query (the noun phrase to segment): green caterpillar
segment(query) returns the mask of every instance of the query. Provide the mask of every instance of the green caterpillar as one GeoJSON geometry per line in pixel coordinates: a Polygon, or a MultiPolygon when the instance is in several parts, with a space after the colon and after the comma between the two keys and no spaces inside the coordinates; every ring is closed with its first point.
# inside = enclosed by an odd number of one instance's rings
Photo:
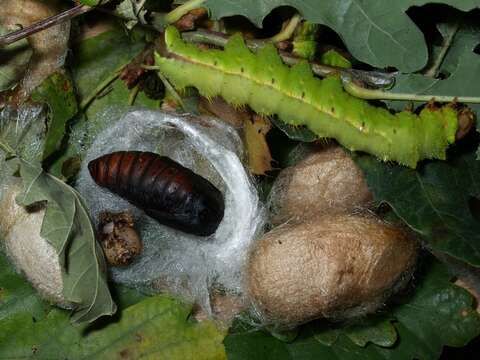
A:
{"type": "Polygon", "coordinates": [[[314,76],[308,63],[304,62],[291,67],[284,64],[273,45],[267,45],[256,54],[251,52],[240,35],[233,35],[223,50],[214,49],[204,50],[184,41],[178,31],[171,26],[165,30],[166,55],[156,54],[156,65],[161,73],[179,89],[189,86],[196,87],[202,95],[208,98],[220,95],[231,104],[240,106],[247,104],[256,112],[267,116],[277,114],[282,121],[291,125],[305,125],[320,138],[334,138],[341,144],[352,151],[359,150],[372,154],[385,161],[392,160],[414,168],[418,161],[427,158],[445,159],[447,146],[454,142],[458,125],[457,112],[451,105],[435,109],[427,106],[417,115],[406,111],[394,114],[385,109],[372,106],[368,102],[354,97],[344,91],[339,76],[331,76],[321,80],[314,76]]]}

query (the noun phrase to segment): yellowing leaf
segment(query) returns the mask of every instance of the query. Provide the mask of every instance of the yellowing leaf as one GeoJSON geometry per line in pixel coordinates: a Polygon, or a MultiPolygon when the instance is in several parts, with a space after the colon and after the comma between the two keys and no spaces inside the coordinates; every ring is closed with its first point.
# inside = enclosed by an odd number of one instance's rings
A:
{"type": "Polygon", "coordinates": [[[69,324],[68,315],[65,311],[53,310],[43,319],[36,322],[26,313],[21,313],[12,318],[0,323],[0,359],[29,358],[50,360],[55,359],[124,360],[149,359],[184,360],[188,359],[203,360],[222,360],[226,358],[223,342],[225,334],[217,329],[212,322],[207,321],[199,323],[189,320],[191,307],[166,296],[157,296],[149,298],[129,307],[123,311],[117,320],[112,319],[98,327],[76,327],[69,324]]]}
{"type": "Polygon", "coordinates": [[[251,111],[244,109],[232,106],[222,98],[217,96],[210,99],[204,98],[206,97],[201,97],[199,101],[199,107],[200,111],[208,114],[212,114],[220,119],[236,128],[242,128],[246,122],[250,120],[251,116],[251,111]]]}
{"type": "Polygon", "coordinates": [[[212,322],[207,321],[198,323],[191,322],[187,319],[192,308],[168,297],[159,296],[150,298],[128,308],[123,312],[121,321],[114,323],[103,329],[90,334],[81,345],[83,355],[91,354],[88,359],[175,359],[218,360],[226,358],[222,342],[225,334],[219,331],[212,322]],[[94,352],[87,351],[91,348],[98,348],[101,343],[105,348],[101,348],[94,352]]]}
{"type": "Polygon", "coordinates": [[[251,121],[246,121],[244,125],[244,135],[245,143],[248,154],[248,161],[250,169],[254,175],[265,175],[267,171],[272,170],[271,164],[272,160],[270,150],[265,137],[271,128],[271,122],[266,118],[258,115],[254,115],[251,121]]]}
{"type": "Polygon", "coordinates": [[[243,127],[243,132],[245,145],[248,155],[248,161],[251,172],[256,175],[265,175],[266,172],[272,170],[271,164],[272,160],[268,144],[265,138],[266,134],[271,130],[271,123],[267,118],[257,115],[252,116],[252,112],[246,109],[232,106],[220,97],[214,97],[211,99],[201,98],[200,103],[200,109],[204,112],[211,113],[229,124],[237,128],[243,127]]]}

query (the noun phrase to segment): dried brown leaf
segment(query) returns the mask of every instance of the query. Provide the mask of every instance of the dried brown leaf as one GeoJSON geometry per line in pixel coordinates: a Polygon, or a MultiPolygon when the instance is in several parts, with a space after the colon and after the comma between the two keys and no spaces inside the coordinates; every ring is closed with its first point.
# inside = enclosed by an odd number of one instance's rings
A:
{"type": "Polygon", "coordinates": [[[210,100],[202,97],[199,102],[199,107],[201,112],[214,115],[229,124],[236,128],[242,128],[247,121],[251,121],[252,114],[250,110],[239,108],[235,108],[220,97],[215,97],[210,100]]]}
{"type": "Polygon", "coordinates": [[[251,121],[246,121],[244,125],[244,140],[248,155],[248,162],[251,172],[256,175],[265,175],[267,171],[271,171],[272,169],[271,162],[272,164],[272,158],[268,144],[265,137],[271,128],[271,123],[267,118],[259,115],[254,115],[251,121]]]}

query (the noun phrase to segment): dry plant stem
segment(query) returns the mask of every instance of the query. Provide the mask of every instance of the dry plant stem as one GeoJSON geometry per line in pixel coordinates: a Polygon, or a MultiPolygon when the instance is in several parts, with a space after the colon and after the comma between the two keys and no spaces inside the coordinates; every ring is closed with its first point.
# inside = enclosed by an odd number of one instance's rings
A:
{"type": "MultiPolygon", "coordinates": [[[[334,67],[329,66],[313,62],[311,62],[312,71],[317,75],[321,77],[338,73],[342,75],[347,75],[351,77],[361,79],[366,82],[371,86],[376,87],[390,87],[393,83],[393,75],[391,74],[378,72],[371,72],[359,70],[334,67]]],[[[182,33],[182,36],[185,41],[196,43],[204,43],[217,46],[222,47],[228,42],[229,36],[223,33],[203,30],[196,31],[182,33]]],[[[279,54],[284,62],[288,65],[294,65],[304,60],[284,51],[279,51],[279,54]]],[[[253,51],[256,52],[268,42],[261,40],[251,40],[246,42],[247,46],[253,51]]]]}
{"type": "Polygon", "coordinates": [[[168,13],[165,17],[165,21],[170,24],[175,22],[179,20],[179,19],[190,11],[197,8],[201,7],[201,5],[206,1],[204,0],[190,0],[168,13]]]}
{"type": "Polygon", "coordinates": [[[8,45],[25,38],[36,33],[46,29],[58,24],[62,23],[87,12],[94,8],[88,6],[82,5],[78,5],[78,6],[63,12],[40,21],[32,25],[12,32],[3,36],[0,36],[0,48],[8,45]]]}
{"type": "Polygon", "coordinates": [[[436,77],[439,69],[442,64],[444,59],[447,54],[449,49],[450,49],[452,42],[459,28],[459,24],[455,23],[450,34],[449,35],[445,40],[442,46],[441,52],[439,54],[431,68],[430,68],[425,72],[425,76],[432,77],[436,77]]]}
{"type": "Polygon", "coordinates": [[[289,20],[287,24],[282,30],[282,31],[270,38],[269,41],[276,43],[279,42],[287,40],[292,36],[296,28],[301,21],[302,17],[298,14],[296,14],[289,20]]]}
{"type": "Polygon", "coordinates": [[[348,93],[356,97],[369,100],[399,100],[416,101],[427,102],[432,100],[438,102],[451,102],[474,103],[480,103],[480,97],[445,96],[428,95],[403,93],[388,92],[381,89],[369,89],[358,85],[354,83],[351,78],[346,77],[342,77],[343,87],[348,93]]]}

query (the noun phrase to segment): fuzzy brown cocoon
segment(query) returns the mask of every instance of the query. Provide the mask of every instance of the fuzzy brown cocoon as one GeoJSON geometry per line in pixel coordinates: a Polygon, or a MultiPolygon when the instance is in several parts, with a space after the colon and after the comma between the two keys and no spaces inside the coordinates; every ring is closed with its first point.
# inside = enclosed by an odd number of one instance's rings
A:
{"type": "Polygon", "coordinates": [[[257,242],[250,255],[247,267],[246,288],[254,309],[265,325],[271,325],[283,328],[290,328],[317,318],[344,319],[360,316],[374,311],[383,305],[386,300],[409,281],[417,256],[417,243],[402,231],[375,218],[352,215],[339,214],[322,217],[314,222],[284,225],[274,229],[257,242]]]}
{"type": "Polygon", "coordinates": [[[276,180],[270,193],[269,204],[271,211],[271,223],[276,225],[292,221],[296,222],[310,219],[324,214],[349,213],[354,209],[368,207],[373,199],[362,172],[346,152],[339,146],[333,145],[324,148],[308,156],[296,165],[282,170],[276,180]]]}

